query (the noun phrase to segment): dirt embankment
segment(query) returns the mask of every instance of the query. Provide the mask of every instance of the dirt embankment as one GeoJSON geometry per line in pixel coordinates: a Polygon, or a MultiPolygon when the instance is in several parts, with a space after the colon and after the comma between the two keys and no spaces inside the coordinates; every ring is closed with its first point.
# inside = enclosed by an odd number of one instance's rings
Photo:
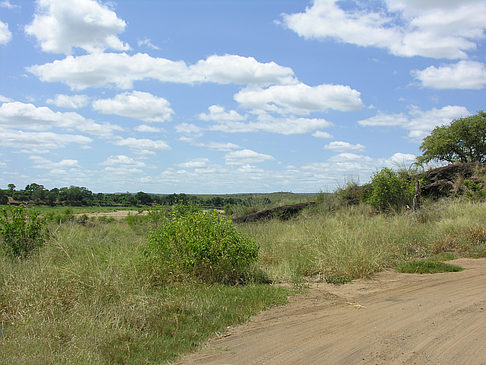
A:
{"type": "Polygon", "coordinates": [[[308,292],[291,298],[288,305],[272,309],[257,316],[250,323],[231,329],[224,335],[211,341],[207,347],[200,352],[184,358],[179,364],[486,364],[486,259],[458,259],[454,263],[463,266],[465,270],[458,273],[424,274],[401,274],[393,272],[382,272],[371,280],[360,280],[341,286],[334,286],[327,284],[315,284],[308,292]]]}

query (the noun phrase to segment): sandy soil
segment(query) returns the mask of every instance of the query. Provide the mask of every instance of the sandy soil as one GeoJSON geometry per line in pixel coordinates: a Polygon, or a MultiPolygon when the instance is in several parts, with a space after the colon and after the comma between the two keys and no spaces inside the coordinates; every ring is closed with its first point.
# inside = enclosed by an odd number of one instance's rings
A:
{"type": "Polygon", "coordinates": [[[80,217],[84,215],[88,216],[89,218],[94,217],[112,217],[116,219],[121,219],[126,217],[129,215],[137,215],[139,214],[144,215],[148,214],[148,211],[144,211],[140,213],[137,212],[139,211],[133,210],[120,210],[116,211],[106,212],[84,213],[80,213],[74,215],[77,217],[80,217]]]}
{"type": "Polygon", "coordinates": [[[306,293],[292,297],[288,305],[275,308],[260,314],[247,324],[229,329],[227,333],[211,341],[201,352],[185,357],[179,364],[486,364],[486,259],[460,259],[453,262],[466,268],[463,272],[419,275],[382,272],[371,280],[358,280],[350,284],[339,286],[316,284],[306,293]]]}

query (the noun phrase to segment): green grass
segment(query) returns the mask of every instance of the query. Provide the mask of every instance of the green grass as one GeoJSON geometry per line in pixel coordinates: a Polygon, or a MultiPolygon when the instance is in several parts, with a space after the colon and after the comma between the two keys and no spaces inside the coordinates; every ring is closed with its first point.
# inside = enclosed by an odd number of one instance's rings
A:
{"type": "Polygon", "coordinates": [[[423,274],[427,273],[434,274],[432,273],[453,272],[458,272],[464,270],[460,266],[448,264],[443,262],[431,259],[424,260],[412,261],[404,262],[397,265],[396,270],[403,273],[416,273],[423,274]]]}
{"type": "Polygon", "coordinates": [[[486,257],[486,205],[481,203],[469,203],[458,201],[441,201],[434,203],[428,203],[419,215],[407,212],[400,214],[376,214],[367,206],[358,206],[338,210],[334,213],[327,213],[325,208],[319,212],[319,207],[313,208],[301,218],[285,222],[274,220],[267,222],[241,225],[241,229],[255,236],[261,247],[259,259],[260,266],[264,268],[271,280],[287,282],[299,282],[311,276],[318,276],[329,282],[341,283],[357,278],[368,277],[381,270],[394,267],[400,262],[426,258],[438,255],[478,257],[486,257]]]}
{"type": "Polygon", "coordinates": [[[42,248],[39,253],[24,261],[0,258],[0,325],[3,334],[0,338],[0,364],[23,364],[45,363],[68,364],[78,363],[87,364],[139,363],[158,364],[173,360],[182,353],[195,350],[199,345],[228,326],[244,321],[265,308],[286,302],[289,290],[281,287],[259,284],[243,286],[206,285],[193,282],[178,283],[157,287],[142,273],[138,264],[140,256],[139,247],[146,238],[123,222],[99,225],[86,227],[69,223],[61,226],[50,243],[42,248]]]}
{"type": "MultiPolygon", "coordinates": [[[[265,308],[284,303],[292,292],[277,285],[257,284],[235,286],[209,285],[191,281],[178,282],[162,285],[152,280],[140,264],[151,218],[135,216],[124,220],[108,223],[96,221],[86,226],[70,222],[62,224],[51,223],[52,239],[35,254],[24,260],[13,260],[0,254],[0,364],[74,364],[161,364],[173,361],[183,353],[193,351],[205,341],[227,327],[244,321],[265,308]]],[[[303,284],[311,277],[318,277],[330,283],[341,284],[356,278],[368,277],[385,268],[393,268],[405,261],[428,260],[430,266],[444,265],[441,261],[463,256],[486,257],[486,204],[457,201],[441,201],[434,203],[427,202],[419,214],[377,214],[365,205],[342,209],[321,205],[304,211],[300,217],[286,222],[272,220],[267,222],[237,225],[237,229],[254,236],[260,247],[257,269],[274,282],[303,284]]]]}

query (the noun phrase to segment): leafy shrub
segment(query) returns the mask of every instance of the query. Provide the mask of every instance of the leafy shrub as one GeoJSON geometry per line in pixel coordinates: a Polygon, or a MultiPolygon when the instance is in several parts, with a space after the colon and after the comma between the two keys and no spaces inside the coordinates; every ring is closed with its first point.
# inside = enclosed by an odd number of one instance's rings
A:
{"type": "Polygon", "coordinates": [[[462,183],[469,189],[464,192],[469,200],[474,201],[481,201],[485,199],[486,197],[486,191],[483,190],[480,185],[479,185],[475,182],[470,180],[466,180],[462,183]]]}
{"type": "Polygon", "coordinates": [[[373,175],[371,183],[371,191],[369,195],[366,199],[367,203],[382,211],[388,211],[392,209],[399,210],[407,205],[411,205],[415,190],[413,182],[401,177],[393,170],[388,168],[385,168],[373,175]]]}
{"type": "Polygon", "coordinates": [[[357,182],[349,182],[345,187],[337,190],[336,193],[340,201],[346,206],[358,205],[365,199],[368,194],[369,196],[369,191],[371,187],[367,185],[360,186],[357,182]]]}
{"type": "Polygon", "coordinates": [[[38,211],[32,211],[28,215],[23,206],[18,207],[10,207],[2,209],[0,217],[0,233],[3,238],[3,247],[8,254],[15,257],[26,257],[31,251],[40,246],[48,239],[48,233],[44,219],[40,218],[38,211]]]}
{"type": "Polygon", "coordinates": [[[257,259],[259,248],[251,237],[238,232],[230,221],[220,215],[215,211],[199,211],[190,207],[178,205],[167,215],[161,224],[152,231],[149,237],[149,242],[145,250],[145,254],[156,274],[161,280],[177,280],[186,276],[201,279],[207,282],[233,283],[243,280],[249,268],[257,259]]]}

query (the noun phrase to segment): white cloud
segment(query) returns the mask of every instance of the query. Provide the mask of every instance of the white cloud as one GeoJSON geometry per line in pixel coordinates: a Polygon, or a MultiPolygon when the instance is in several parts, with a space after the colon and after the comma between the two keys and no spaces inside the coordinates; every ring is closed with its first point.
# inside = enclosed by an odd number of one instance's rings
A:
{"type": "Polygon", "coordinates": [[[27,132],[9,129],[0,127],[0,137],[2,141],[2,147],[13,148],[17,150],[21,150],[32,151],[40,153],[45,153],[52,149],[63,148],[70,144],[78,144],[82,146],[85,146],[92,142],[91,138],[85,136],[68,134],[61,134],[49,132],[27,132]]]}
{"type": "Polygon", "coordinates": [[[98,136],[105,137],[111,136],[113,131],[123,129],[118,126],[107,123],[99,124],[76,113],[72,112],[60,113],[62,112],[54,112],[50,109],[46,107],[36,107],[35,105],[18,102],[3,103],[0,107],[0,124],[9,127],[13,125],[33,130],[46,130],[56,127],[70,130],[72,129],[98,136]]]}
{"type": "Polygon", "coordinates": [[[235,95],[234,99],[244,108],[277,112],[283,114],[301,114],[305,115],[314,112],[322,112],[331,109],[342,111],[353,111],[361,109],[363,106],[359,92],[347,86],[341,85],[333,85],[325,84],[312,87],[301,83],[293,85],[277,85],[269,87],[265,89],[259,88],[247,88],[242,90],[235,95]]]}
{"type": "Polygon", "coordinates": [[[96,0],[39,0],[33,22],[25,27],[25,32],[37,39],[43,51],[55,53],[71,54],[72,48],[78,47],[89,52],[98,52],[108,49],[121,51],[131,49],[128,45],[120,40],[116,35],[124,31],[126,23],[117,17],[116,13],[96,0]]]}
{"type": "Polygon", "coordinates": [[[0,2],[0,7],[6,8],[9,9],[19,8],[21,6],[10,3],[10,0],[4,0],[0,2]]]}
{"type": "Polygon", "coordinates": [[[140,120],[147,122],[162,122],[171,120],[172,115],[174,112],[170,107],[170,103],[164,98],[158,97],[146,92],[133,91],[116,95],[113,99],[105,99],[97,100],[92,104],[94,109],[105,114],[113,114],[140,120]]]}
{"type": "Polygon", "coordinates": [[[371,126],[380,127],[393,126],[400,127],[408,131],[408,137],[413,140],[419,142],[432,131],[433,128],[440,125],[446,124],[453,120],[470,115],[469,111],[465,107],[459,106],[452,106],[448,105],[440,109],[434,108],[427,111],[423,111],[414,106],[407,115],[402,113],[398,114],[390,114],[380,113],[373,117],[363,120],[358,121],[358,124],[365,126],[371,126]]]}
{"type": "Polygon", "coordinates": [[[230,121],[224,122],[220,122],[210,126],[209,129],[215,131],[220,131],[228,133],[268,132],[287,135],[308,133],[313,131],[331,126],[331,123],[324,119],[316,118],[302,118],[290,116],[288,117],[275,117],[267,113],[262,112],[255,116],[256,120],[248,122],[236,122],[230,121]]]}
{"type": "Polygon", "coordinates": [[[163,132],[164,130],[160,128],[157,128],[155,127],[142,124],[134,128],[134,130],[139,132],[146,133],[156,133],[163,132]]]}
{"type": "Polygon", "coordinates": [[[333,137],[330,133],[323,131],[317,131],[313,133],[312,136],[317,138],[328,139],[333,138],[333,137]]]}
{"type": "Polygon", "coordinates": [[[394,168],[409,167],[412,163],[416,161],[416,156],[412,154],[396,153],[395,154],[385,161],[385,166],[388,166],[394,168]]]}
{"type": "Polygon", "coordinates": [[[159,50],[160,48],[152,43],[150,39],[146,38],[147,39],[139,40],[138,40],[137,44],[139,47],[144,46],[145,46],[151,49],[155,50],[159,50]]]}
{"type": "Polygon", "coordinates": [[[199,118],[205,121],[228,122],[236,122],[245,120],[247,117],[239,114],[239,113],[233,110],[226,112],[224,107],[217,105],[213,105],[208,108],[209,112],[208,114],[203,113],[199,114],[199,118]]]}
{"type": "Polygon", "coordinates": [[[242,165],[246,164],[259,163],[270,160],[274,160],[274,156],[259,153],[248,149],[241,150],[235,151],[230,152],[225,155],[225,163],[229,165],[242,165]]]}
{"type": "Polygon", "coordinates": [[[6,97],[2,95],[0,95],[0,102],[3,103],[8,102],[12,102],[13,100],[13,99],[6,97]]]}
{"type": "Polygon", "coordinates": [[[204,60],[199,61],[190,67],[195,79],[200,82],[209,81],[224,84],[230,83],[243,84],[257,84],[262,85],[288,83],[292,83],[296,82],[291,68],[281,66],[273,62],[261,63],[252,57],[244,57],[237,55],[227,55],[221,56],[213,55],[204,60]]]}
{"type": "Polygon", "coordinates": [[[97,53],[77,57],[69,56],[63,59],[41,65],[34,65],[26,69],[43,81],[65,83],[73,89],[79,90],[91,87],[103,87],[113,84],[122,89],[129,89],[133,87],[133,82],[146,79],[153,79],[163,82],[185,83],[210,82],[226,84],[232,83],[241,84],[277,84],[295,82],[292,69],[278,65],[273,62],[261,63],[250,57],[243,57],[235,55],[211,56],[204,60],[200,60],[194,65],[188,66],[182,61],[173,61],[163,58],[156,58],[140,53],[129,55],[125,53],[97,53]]]}
{"type": "Polygon", "coordinates": [[[200,135],[202,130],[201,129],[201,128],[194,124],[188,123],[180,123],[174,127],[177,133],[190,134],[200,135]]]}
{"type": "Polygon", "coordinates": [[[10,41],[12,37],[12,33],[10,32],[8,28],[8,24],[1,21],[0,22],[0,44],[6,44],[10,41]]]}
{"type": "Polygon", "coordinates": [[[196,145],[201,147],[205,147],[212,150],[222,151],[224,152],[229,151],[240,148],[241,147],[233,143],[227,142],[228,143],[216,142],[207,142],[209,143],[204,143],[196,144],[196,145]]]}
{"type": "Polygon", "coordinates": [[[123,155],[118,155],[114,156],[109,156],[105,161],[101,163],[101,165],[110,166],[119,166],[135,168],[141,168],[146,166],[144,162],[138,161],[130,157],[123,155]]]}
{"type": "Polygon", "coordinates": [[[198,158],[182,163],[178,164],[177,166],[184,168],[201,168],[206,167],[209,161],[207,158],[198,158]]]}
{"type": "Polygon", "coordinates": [[[29,156],[29,159],[33,161],[36,164],[32,167],[45,170],[52,170],[61,171],[59,170],[68,171],[74,169],[80,169],[79,161],[72,159],[64,159],[60,161],[56,162],[52,161],[40,156],[29,156]]]}
{"type": "Polygon", "coordinates": [[[283,15],[284,24],[303,38],[324,40],[330,38],[343,42],[365,47],[376,47],[386,49],[394,55],[407,57],[418,56],[454,59],[467,57],[466,52],[475,49],[479,41],[483,39],[486,26],[486,3],[482,0],[444,1],[407,1],[385,0],[385,7],[376,12],[373,8],[374,3],[358,2],[349,2],[346,9],[340,8],[338,0],[314,0],[313,5],[306,8],[304,13],[287,14],[283,15]]]}
{"type": "Polygon", "coordinates": [[[461,61],[457,63],[449,65],[444,65],[439,67],[431,66],[423,70],[416,70],[412,71],[412,75],[421,82],[422,86],[424,87],[436,89],[473,89],[477,90],[486,87],[486,67],[484,63],[472,61],[461,61]]]}
{"type": "Polygon", "coordinates": [[[57,94],[54,99],[47,99],[46,102],[63,108],[69,108],[76,109],[85,107],[89,102],[89,98],[85,95],[67,95],[57,94]]]}
{"type": "Polygon", "coordinates": [[[170,150],[170,146],[164,141],[160,140],[140,139],[131,137],[127,138],[120,138],[112,143],[119,146],[126,146],[140,151],[151,150],[170,150]]]}
{"type": "Polygon", "coordinates": [[[339,141],[334,141],[324,146],[324,148],[335,152],[358,151],[363,151],[365,148],[365,146],[358,144],[354,145],[347,142],[339,141]]]}

